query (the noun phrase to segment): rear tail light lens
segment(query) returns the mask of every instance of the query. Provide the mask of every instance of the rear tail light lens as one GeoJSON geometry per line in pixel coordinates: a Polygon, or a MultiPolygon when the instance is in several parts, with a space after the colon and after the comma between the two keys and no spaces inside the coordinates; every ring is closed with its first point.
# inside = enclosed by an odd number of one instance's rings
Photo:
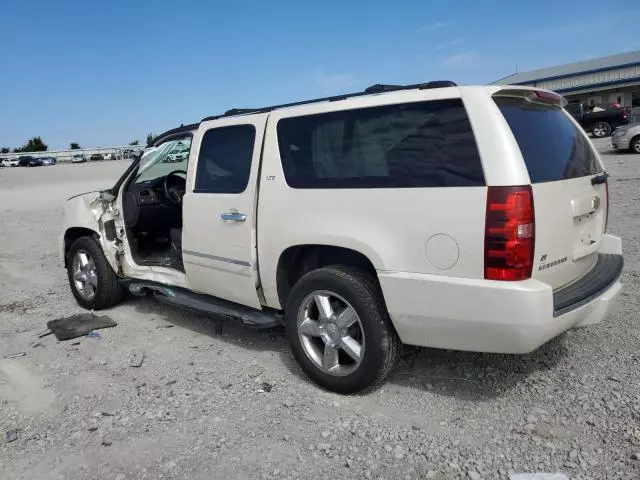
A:
{"type": "Polygon", "coordinates": [[[609,210],[609,202],[610,198],[609,191],[608,179],[605,181],[606,199],[607,204],[606,208],[605,227],[605,232],[606,232],[608,224],[609,210]]]}
{"type": "Polygon", "coordinates": [[[528,185],[511,187],[488,187],[485,230],[485,279],[507,281],[525,280],[531,277],[535,242],[535,226],[532,187],[528,185]]]}
{"type": "Polygon", "coordinates": [[[534,93],[536,98],[539,100],[557,104],[561,105],[564,103],[566,106],[566,100],[560,95],[552,92],[536,90],[534,93]]]}

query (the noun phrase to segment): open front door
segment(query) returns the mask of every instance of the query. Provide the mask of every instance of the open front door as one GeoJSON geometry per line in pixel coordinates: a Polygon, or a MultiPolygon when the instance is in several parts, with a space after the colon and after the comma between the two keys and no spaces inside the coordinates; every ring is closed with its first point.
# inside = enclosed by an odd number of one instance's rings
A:
{"type": "Polygon", "coordinates": [[[187,190],[183,199],[182,253],[186,275],[193,290],[256,308],[261,308],[257,290],[259,284],[256,248],[256,200],[260,155],[267,114],[225,118],[203,122],[194,137],[187,182],[187,190]]]}

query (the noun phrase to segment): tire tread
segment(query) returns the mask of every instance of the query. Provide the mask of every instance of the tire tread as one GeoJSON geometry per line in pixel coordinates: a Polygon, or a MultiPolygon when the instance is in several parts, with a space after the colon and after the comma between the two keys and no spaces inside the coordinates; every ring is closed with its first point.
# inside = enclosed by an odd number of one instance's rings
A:
{"type": "Polygon", "coordinates": [[[69,256],[67,261],[69,282],[74,296],[79,304],[84,308],[98,310],[109,308],[118,304],[122,299],[124,295],[124,291],[116,275],[106,259],[99,244],[92,238],[88,236],[78,238],[69,249],[69,256]],[[91,255],[95,263],[99,281],[98,285],[98,289],[92,301],[89,302],[84,299],[76,292],[71,271],[71,260],[75,251],[81,248],[87,250],[91,255]]]}

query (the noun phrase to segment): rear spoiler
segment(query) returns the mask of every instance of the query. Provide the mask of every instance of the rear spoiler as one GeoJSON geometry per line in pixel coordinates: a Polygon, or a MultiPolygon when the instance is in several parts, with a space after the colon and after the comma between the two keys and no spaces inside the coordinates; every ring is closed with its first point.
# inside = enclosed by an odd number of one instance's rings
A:
{"type": "Polygon", "coordinates": [[[531,89],[520,89],[508,88],[506,89],[502,89],[493,94],[493,97],[503,97],[523,99],[532,103],[546,104],[547,105],[551,104],[559,106],[560,108],[564,108],[568,103],[566,99],[563,96],[551,91],[531,89]]]}

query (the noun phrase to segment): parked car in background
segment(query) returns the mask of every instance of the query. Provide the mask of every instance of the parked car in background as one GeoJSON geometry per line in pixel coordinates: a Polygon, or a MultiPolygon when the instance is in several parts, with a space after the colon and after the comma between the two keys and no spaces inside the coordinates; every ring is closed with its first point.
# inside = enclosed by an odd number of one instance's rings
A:
{"type": "Polygon", "coordinates": [[[39,158],[44,166],[49,166],[54,165],[57,163],[56,158],[48,156],[46,157],[39,157],[39,158]]]}
{"type": "Polygon", "coordinates": [[[640,123],[635,123],[623,126],[622,126],[617,129],[612,137],[612,145],[615,150],[629,150],[634,153],[640,154],[640,123]]]}
{"type": "Polygon", "coordinates": [[[125,159],[133,159],[137,157],[143,149],[142,148],[132,149],[126,149],[122,150],[122,158],[125,159]]]}
{"type": "Polygon", "coordinates": [[[85,155],[83,154],[74,154],[72,157],[72,163],[83,163],[87,161],[85,155]]]}
{"type": "Polygon", "coordinates": [[[374,85],[361,93],[251,110],[236,110],[164,133],[142,157],[137,158],[111,189],[71,197],[66,204],[66,221],[60,240],[61,263],[67,269],[70,288],[78,303],[87,310],[110,308],[122,300],[125,289],[136,295],[148,294],[174,305],[230,317],[250,326],[268,328],[284,323],[289,344],[302,369],[323,388],[348,394],[380,384],[393,369],[402,343],[433,348],[516,354],[528,353],[570,328],[598,323],[612,308],[621,292],[622,246],[620,238],[605,233],[609,213],[608,174],[588,136],[565,111],[566,100],[551,91],[510,86],[458,87],[450,81],[417,85],[374,85]],[[195,146],[181,163],[168,165],[163,161],[178,141],[195,146]]]}
{"type": "Polygon", "coordinates": [[[32,156],[21,156],[19,157],[18,158],[19,166],[33,167],[36,166],[42,166],[43,164],[41,160],[32,156]]]}
{"type": "Polygon", "coordinates": [[[2,165],[5,167],[18,167],[19,165],[19,160],[16,158],[7,159],[9,158],[2,160],[2,165]]]}
{"type": "Polygon", "coordinates": [[[104,156],[102,154],[98,153],[95,153],[90,156],[90,160],[93,161],[99,161],[104,160],[104,156]]]}
{"type": "Polygon", "coordinates": [[[186,151],[169,153],[166,160],[165,159],[165,163],[177,163],[181,162],[187,158],[188,158],[189,151],[188,150],[186,151]]]}
{"type": "Polygon", "coordinates": [[[603,108],[597,107],[597,109],[589,110],[585,105],[577,103],[573,103],[568,105],[564,108],[575,118],[585,131],[592,133],[597,138],[605,137],[611,134],[616,128],[629,122],[626,111],[620,107],[611,107],[603,108]]]}

